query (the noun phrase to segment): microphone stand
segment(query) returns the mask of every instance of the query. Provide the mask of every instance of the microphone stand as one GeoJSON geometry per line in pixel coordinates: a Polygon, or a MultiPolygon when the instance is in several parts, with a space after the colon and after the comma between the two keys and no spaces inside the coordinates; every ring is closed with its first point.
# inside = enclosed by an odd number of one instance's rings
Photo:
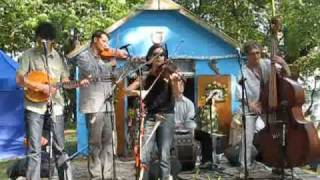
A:
{"type": "Polygon", "coordinates": [[[116,147],[118,146],[115,146],[116,131],[115,122],[114,99],[114,93],[117,86],[126,76],[127,71],[126,69],[127,65],[124,69],[124,70],[121,75],[120,75],[118,79],[113,85],[110,92],[109,96],[105,99],[104,103],[106,106],[107,101],[110,100],[111,100],[111,117],[112,137],[111,141],[113,153],[112,159],[113,167],[113,180],[117,180],[118,179],[116,173],[116,147]]]}
{"type": "Polygon", "coordinates": [[[44,114],[44,119],[45,121],[49,121],[49,128],[48,126],[49,132],[49,178],[48,176],[49,180],[51,180],[52,179],[51,162],[53,158],[53,129],[52,131],[53,123],[53,111],[52,102],[51,85],[49,73],[51,71],[49,70],[48,57],[48,51],[47,42],[46,40],[42,40],[42,44],[44,49],[44,58],[45,56],[44,63],[45,69],[47,74],[47,78],[49,89],[49,96],[47,101],[45,115],[44,114]]]}
{"type": "Polygon", "coordinates": [[[245,104],[248,104],[247,93],[246,87],[245,84],[246,78],[244,77],[242,64],[241,59],[242,59],[240,50],[238,49],[237,48],[238,57],[238,61],[240,69],[241,78],[239,82],[239,83],[241,86],[241,91],[242,89],[241,96],[241,101],[242,117],[243,129],[244,147],[244,175],[245,175],[244,179],[247,180],[249,175],[248,170],[247,163],[247,144],[246,123],[245,108],[245,104]]]}
{"type": "Polygon", "coordinates": [[[140,82],[139,91],[139,103],[140,101],[139,110],[139,136],[138,140],[139,148],[139,160],[140,164],[137,166],[140,167],[140,172],[138,168],[136,168],[136,179],[142,179],[144,172],[144,171],[143,167],[141,167],[142,149],[143,148],[142,145],[144,134],[144,118],[145,114],[143,105],[142,90],[142,79],[143,75],[142,68],[143,67],[142,64],[138,70],[139,76],[139,84],[140,82]]]}

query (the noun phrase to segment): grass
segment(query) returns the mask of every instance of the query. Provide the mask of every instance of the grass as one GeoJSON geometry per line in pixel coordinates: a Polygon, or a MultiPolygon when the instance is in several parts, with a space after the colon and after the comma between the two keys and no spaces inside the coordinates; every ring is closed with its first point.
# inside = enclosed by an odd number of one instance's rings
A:
{"type": "MultiPolygon", "coordinates": [[[[74,130],[69,130],[65,131],[65,148],[66,152],[70,155],[76,152],[77,150],[77,144],[76,131],[74,130]]],[[[4,179],[8,179],[6,172],[7,168],[14,162],[17,160],[8,160],[6,161],[0,161],[0,179],[2,180],[4,179]]]]}
{"type": "Polygon", "coordinates": [[[4,162],[0,162],[0,179],[8,179],[7,175],[6,174],[7,167],[14,161],[2,161],[4,162]]]}

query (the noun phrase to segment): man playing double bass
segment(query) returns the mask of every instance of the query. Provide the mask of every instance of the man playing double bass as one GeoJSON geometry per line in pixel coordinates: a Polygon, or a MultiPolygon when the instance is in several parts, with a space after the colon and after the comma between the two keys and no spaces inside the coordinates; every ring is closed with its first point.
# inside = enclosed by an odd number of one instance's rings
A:
{"type": "MultiPolygon", "coordinates": [[[[260,101],[260,94],[264,85],[268,83],[271,70],[271,62],[275,62],[278,69],[284,72],[284,74],[289,74],[286,62],[278,56],[274,56],[271,60],[269,59],[261,59],[261,49],[259,44],[255,42],[247,42],[242,49],[247,56],[247,64],[243,68],[243,73],[245,81],[246,95],[247,103],[244,99],[245,107],[246,125],[246,142],[242,141],[242,145],[240,151],[240,158],[241,170],[245,167],[244,160],[244,143],[246,143],[246,150],[247,164],[250,169],[252,162],[251,156],[252,157],[253,138],[256,130],[256,121],[260,116],[262,112],[262,105],[260,101]]],[[[240,84],[237,89],[240,100],[241,98],[242,90],[240,84]]],[[[241,171],[240,176],[244,176],[243,172],[241,171]]]]}

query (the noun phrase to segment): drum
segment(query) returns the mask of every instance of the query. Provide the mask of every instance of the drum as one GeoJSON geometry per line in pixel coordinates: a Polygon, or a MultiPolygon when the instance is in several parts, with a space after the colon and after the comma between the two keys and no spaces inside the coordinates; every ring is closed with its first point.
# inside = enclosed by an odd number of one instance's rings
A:
{"type": "Polygon", "coordinates": [[[190,170],[194,169],[196,162],[196,153],[197,145],[192,131],[184,129],[179,129],[175,131],[174,140],[174,146],[172,155],[177,157],[177,158],[180,162],[182,166],[182,170],[190,170]]]}

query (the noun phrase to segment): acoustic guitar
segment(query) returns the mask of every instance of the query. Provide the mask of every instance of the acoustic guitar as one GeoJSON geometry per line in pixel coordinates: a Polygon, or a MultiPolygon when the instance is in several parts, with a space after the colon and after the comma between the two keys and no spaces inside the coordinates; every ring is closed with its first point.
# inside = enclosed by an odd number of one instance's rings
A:
{"type": "MultiPolygon", "coordinates": [[[[32,71],[30,72],[29,72],[26,78],[30,81],[42,84],[49,84],[54,87],[58,89],[61,88],[71,89],[80,87],[80,81],[59,82],[57,82],[49,76],[46,72],[42,71],[32,71]]],[[[47,102],[49,96],[38,89],[33,89],[29,88],[25,90],[25,98],[32,102],[47,102]]],[[[90,81],[112,81],[112,77],[101,77],[99,78],[90,78],[90,81]]]]}

